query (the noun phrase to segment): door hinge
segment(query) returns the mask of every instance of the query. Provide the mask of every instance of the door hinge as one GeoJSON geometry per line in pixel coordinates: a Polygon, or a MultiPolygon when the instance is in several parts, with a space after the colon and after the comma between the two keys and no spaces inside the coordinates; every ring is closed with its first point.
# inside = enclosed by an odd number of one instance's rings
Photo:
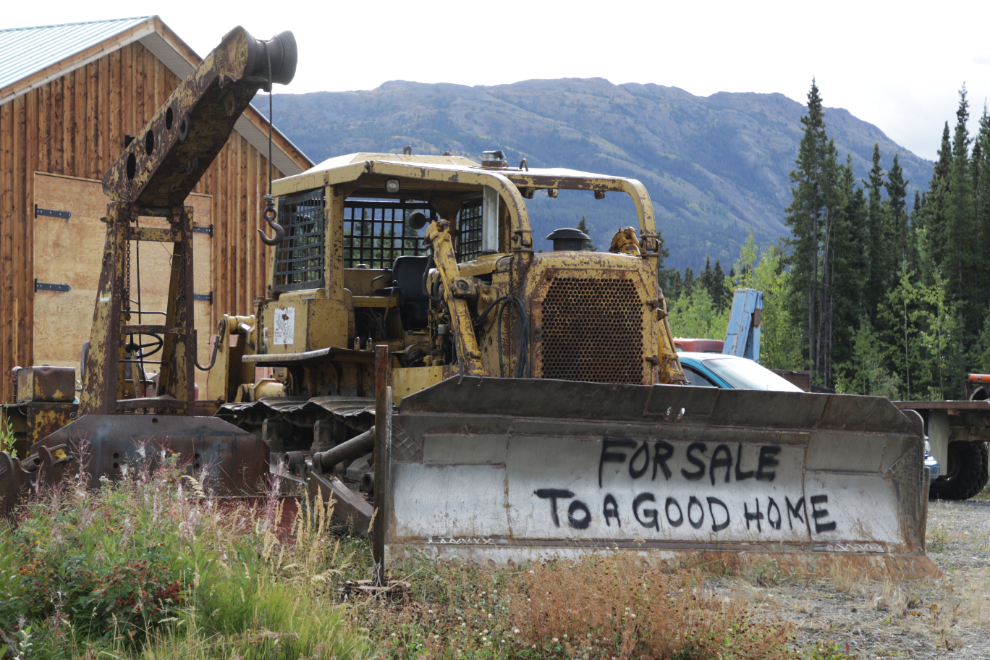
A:
{"type": "Polygon", "coordinates": [[[205,227],[201,226],[192,227],[192,231],[195,233],[203,233],[207,234],[212,237],[213,235],[213,224],[205,227]]]}
{"type": "Polygon", "coordinates": [[[47,216],[65,219],[71,218],[71,213],[67,211],[61,211],[41,208],[35,203],[35,217],[42,216],[47,216]]]}
{"type": "Polygon", "coordinates": [[[46,283],[40,282],[35,278],[35,291],[43,290],[50,291],[67,292],[71,290],[71,286],[67,284],[46,283]]]}
{"type": "Polygon", "coordinates": [[[210,293],[206,294],[194,294],[194,301],[205,301],[213,303],[213,295],[211,291],[210,293]]]}

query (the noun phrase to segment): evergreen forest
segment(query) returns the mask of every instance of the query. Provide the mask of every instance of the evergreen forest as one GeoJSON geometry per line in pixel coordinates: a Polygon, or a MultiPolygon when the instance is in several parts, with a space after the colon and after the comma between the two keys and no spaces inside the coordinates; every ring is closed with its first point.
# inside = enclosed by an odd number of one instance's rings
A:
{"type": "Polygon", "coordinates": [[[867,178],[856,180],[851,154],[842,155],[829,135],[819,87],[813,80],[802,120],[803,134],[790,178],[792,198],[784,213],[789,234],[777,244],[761,250],[751,234],[727,274],[719,260],[700,271],[664,269],[661,274],[674,334],[685,337],[724,338],[733,288],[750,287],[764,291],[761,362],[769,368],[810,370],[815,383],[845,393],[880,395],[906,400],[962,398],[966,373],[990,371],[990,118],[985,103],[975,136],[966,127],[972,109],[963,85],[953,126],[946,122],[931,180],[915,187],[913,198],[897,153],[888,159],[875,144],[867,178]]]}

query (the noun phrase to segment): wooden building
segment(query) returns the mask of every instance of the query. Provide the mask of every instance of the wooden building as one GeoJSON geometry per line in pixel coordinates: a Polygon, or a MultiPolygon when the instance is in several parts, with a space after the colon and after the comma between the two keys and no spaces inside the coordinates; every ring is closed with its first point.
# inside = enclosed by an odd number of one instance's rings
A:
{"type": "MultiPolygon", "coordinates": [[[[0,403],[13,395],[9,374],[12,367],[44,364],[78,367],[81,345],[89,336],[103,251],[107,198],[102,192],[101,177],[121,153],[126,135],[135,135],[183,79],[202,60],[156,16],[0,31],[0,403]]],[[[238,121],[234,133],[187,203],[194,206],[196,318],[201,363],[207,362],[209,336],[222,313],[250,314],[252,300],[264,292],[269,249],[260,242],[256,229],[264,227],[261,214],[268,173],[268,123],[266,117],[250,107],[238,121]]],[[[140,253],[132,255],[132,287],[141,277],[141,310],[164,310],[170,245],[144,244],[140,253]]],[[[273,178],[299,173],[312,166],[307,157],[276,129],[272,154],[273,178]]],[[[200,384],[200,397],[205,397],[205,378],[200,384]]]]}

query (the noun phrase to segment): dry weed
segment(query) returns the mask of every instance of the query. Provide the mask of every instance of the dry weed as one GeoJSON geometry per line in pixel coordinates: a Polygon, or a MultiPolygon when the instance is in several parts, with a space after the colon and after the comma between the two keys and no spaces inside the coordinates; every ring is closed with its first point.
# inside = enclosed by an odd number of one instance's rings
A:
{"type": "Polygon", "coordinates": [[[524,641],[531,646],[546,648],[558,643],[576,655],[627,658],[710,657],[757,658],[787,657],[786,644],[790,630],[788,625],[763,625],[751,623],[744,599],[721,599],[704,586],[704,577],[697,569],[670,573],[624,557],[594,557],[580,563],[558,562],[535,568],[522,574],[522,580],[512,586],[510,611],[524,641]]]}
{"type": "Polygon", "coordinates": [[[968,625],[990,630],[990,580],[985,569],[978,574],[969,576],[962,591],[962,595],[964,602],[963,609],[963,617],[968,625]]]}
{"type": "Polygon", "coordinates": [[[830,558],[827,562],[827,571],[829,583],[836,592],[852,594],[863,594],[868,588],[870,583],[867,573],[861,568],[852,562],[846,561],[842,558],[830,558]]]}

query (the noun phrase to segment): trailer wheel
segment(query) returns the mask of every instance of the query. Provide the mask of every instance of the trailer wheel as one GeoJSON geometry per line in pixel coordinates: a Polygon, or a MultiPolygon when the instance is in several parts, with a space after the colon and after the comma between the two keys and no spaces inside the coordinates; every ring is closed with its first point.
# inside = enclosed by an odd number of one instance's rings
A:
{"type": "Polygon", "coordinates": [[[986,443],[965,443],[959,442],[948,444],[948,464],[944,477],[930,484],[930,497],[934,499],[957,500],[966,500],[978,494],[988,482],[988,463],[990,452],[986,443]]]}

